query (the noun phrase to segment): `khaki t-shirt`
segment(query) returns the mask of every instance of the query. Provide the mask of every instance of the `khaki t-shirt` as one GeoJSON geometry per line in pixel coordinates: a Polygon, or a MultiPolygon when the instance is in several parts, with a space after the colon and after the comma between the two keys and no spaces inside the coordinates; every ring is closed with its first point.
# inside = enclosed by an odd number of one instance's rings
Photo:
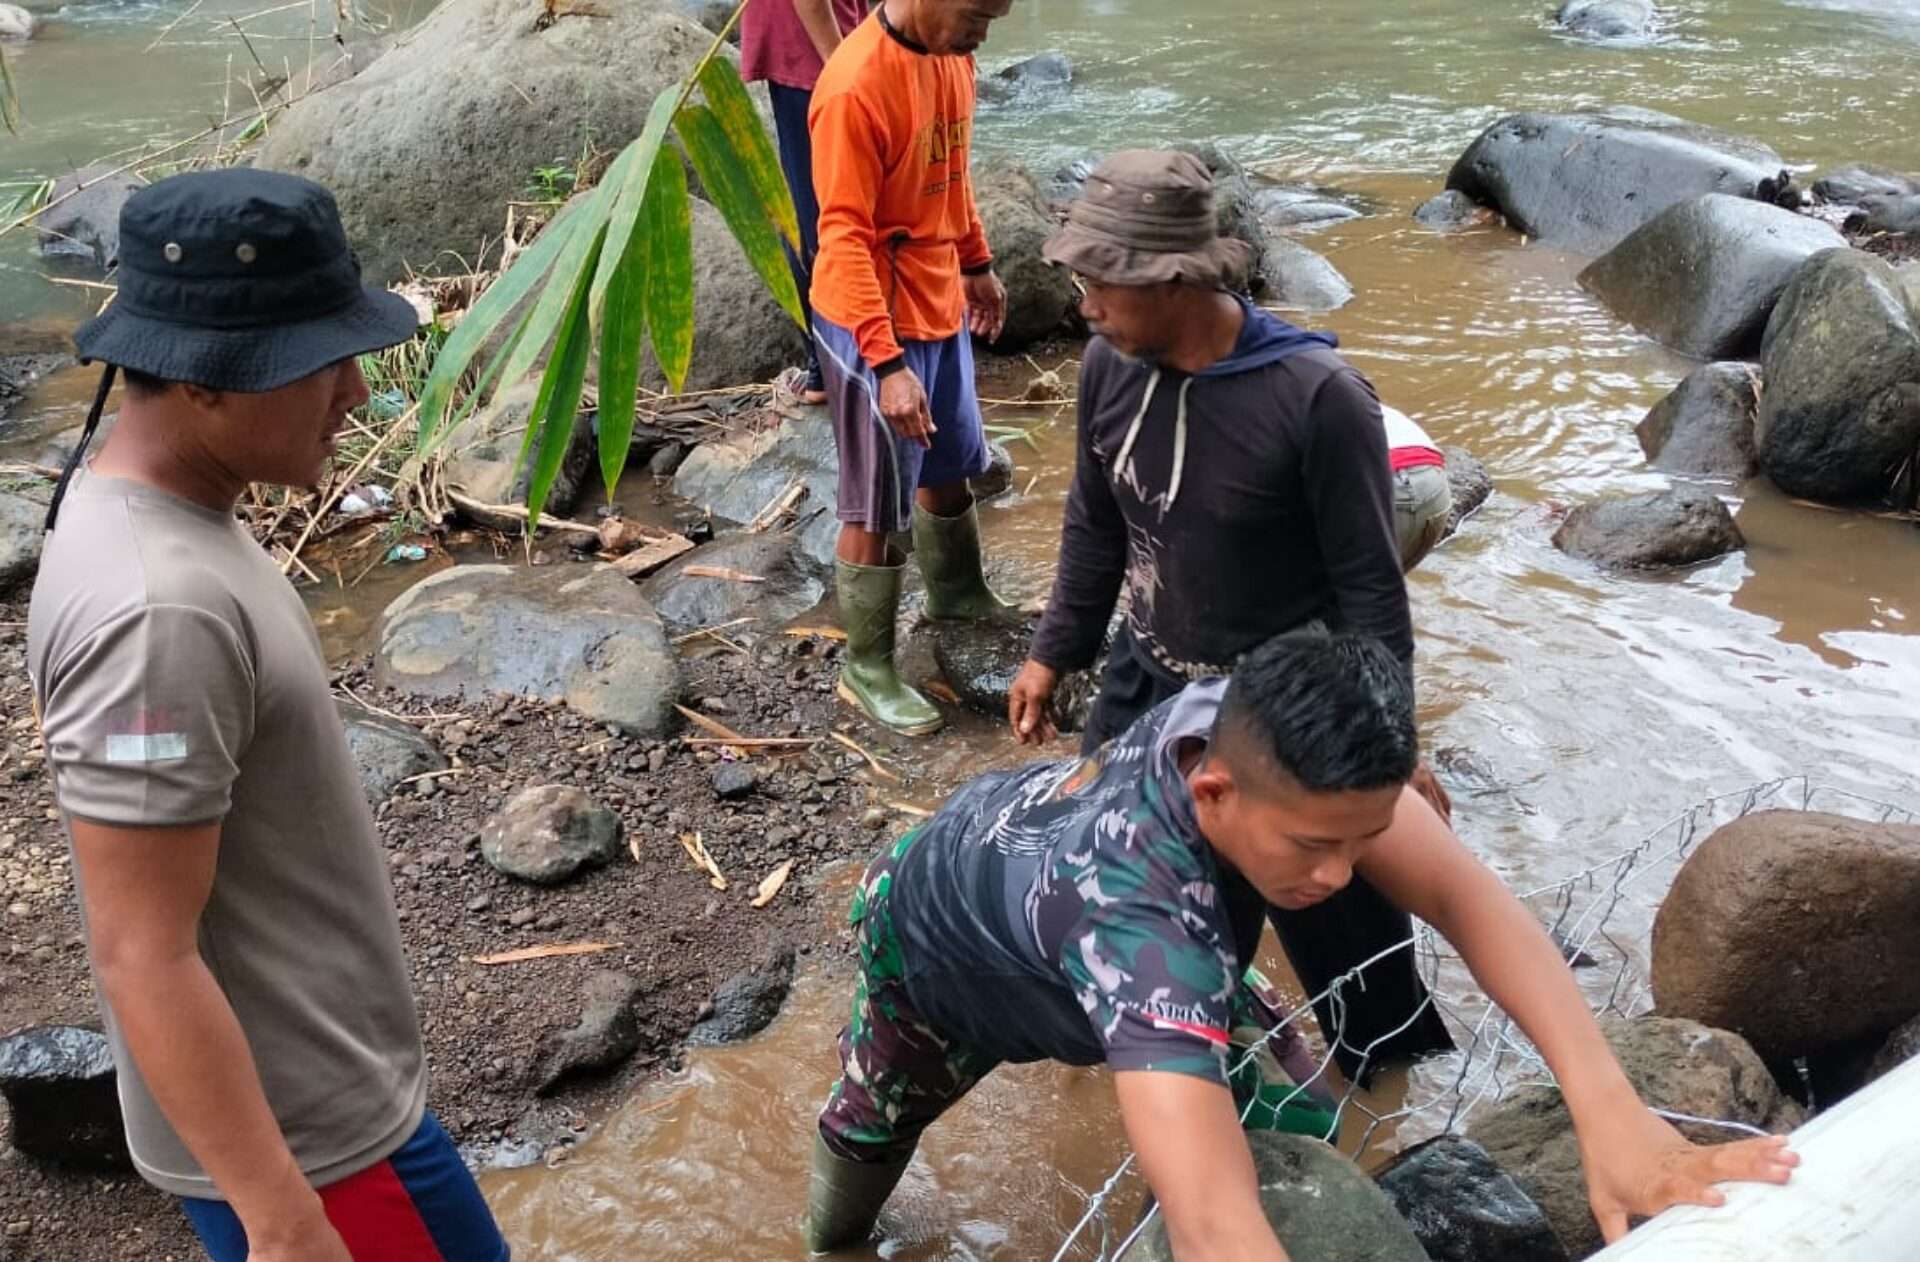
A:
{"type": "MultiPolygon", "coordinates": [[[[131,482],[82,474],[72,485],[43,556],[30,610],[28,659],[59,804],[65,814],[119,827],[222,823],[216,874],[199,930],[200,951],[246,1034],[268,1100],[298,1163],[317,1186],[385,1160],[421,1123],[425,1094],[424,1056],[386,866],[333,700],[317,638],[300,600],[273,563],[234,518],[131,482]]],[[[148,1181],[179,1196],[220,1196],[153,1101],[109,1011],[105,1013],[134,1162],[148,1181]]]]}

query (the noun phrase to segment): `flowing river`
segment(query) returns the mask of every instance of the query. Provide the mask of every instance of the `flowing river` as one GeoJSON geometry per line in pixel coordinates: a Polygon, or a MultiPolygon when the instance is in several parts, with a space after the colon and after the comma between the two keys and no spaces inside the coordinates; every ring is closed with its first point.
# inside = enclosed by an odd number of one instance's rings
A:
{"type": "MultiPolygon", "coordinates": [[[[1920,169],[1920,0],[1668,0],[1658,37],[1642,45],[1592,47],[1554,33],[1544,0],[1346,0],[1337,6],[1288,0],[1019,0],[981,55],[985,70],[1051,48],[1076,63],[1074,88],[1056,102],[986,108],[978,123],[979,149],[1014,153],[1043,174],[1089,150],[1209,138],[1267,176],[1338,186],[1378,212],[1303,237],[1354,282],[1356,300],[1322,321],[1391,401],[1487,463],[1498,488],[1487,506],[1411,578],[1425,737],[1452,773],[1458,826],[1477,851],[1518,886],[1546,885],[1623,850],[1692,802],[1800,772],[1836,788],[1912,805],[1920,792],[1920,531],[1908,523],[1799,505],[1758,483],[1734,499],[1747,550],[1683,575],[1613,579],[1558,554],[1549,542],[1557,509],[1599,493],[1655,488],[1632,427],[1691,367],[1618,322],[1573,281],[1583,262],[1498,231],[1436,236],[1408,219],[1483,125],[1514,109],[1639,105],[1756,136],[1803,169],[1856,160],[1920,169]]],[[[804,976],[782,1020],[759,1041],[690,1057],[688,1068],[622,1108],[561,1168],[492,1173],[485,1182],[523,1259],[796,1259],[810,1119],[831,1079],[845,979],[804,976]]],[[[907,1260],[1049,1258],[1124,1150],[1105,1083],[1097,1071],[1032,1068],[1000,1075],[933,1133],[905,1186],[899,1231],[880,1256],[907,1260]]],[[[184,6],[71,6],[14,59],[34,131],[0,148],[8,179],[44,174],[220,108],[222,76],[238,42],[205,21],[246,6],[207,0],[181,40],[143,59],[141,50],[184,6]]],[[[1010,497],[986,513],[991,547],[1021,595],[1040,595],[1049,575],[1072,454],[1070,418],[1038,431],[1010,497]]],[[[18,241],[0,241],[0,310],[70,322],[87,300],[49,287],[18,241]]],[[[932,745],[929,777],[939,784],[1015,758],[1001,730],[980,722],[932,745]]],[[[305,9],[272,18],[289,47],[304,47],[305,9]]]]}

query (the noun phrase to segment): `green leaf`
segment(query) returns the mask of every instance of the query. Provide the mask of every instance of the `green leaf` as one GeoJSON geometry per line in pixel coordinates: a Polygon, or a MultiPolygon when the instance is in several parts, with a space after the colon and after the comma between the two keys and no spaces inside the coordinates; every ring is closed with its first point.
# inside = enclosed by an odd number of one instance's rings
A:
{"type": "Polygon", "coordinates": [[[722,126],[709,108],[692,104],[683,108],[675,126],[710,200],[726,220],[731,231],[764,284],[797,325],[805,325],[795,281],[778,236],[762,206],[752,178],[730,146],[722,126]]]}
{"type": "Polygon", "coordinates": [[[9,133],[17,134],[21,121],[20,101],[9,58],[4,48],[0,48],[0,119],[9,133]]]}
{"type": "Polygon", "coordinates": [[[449,427],[440,426],[455,388],[474,358],[522,300],[551,269],[557,257],[586,220],[581,203],[563,208],[506,272],[495,280],[457,325],[440,352],[420,396],[420,454],[427,455],[449,427]]]}
{"type": "Polygon", "coordinates": [[[679,152],[671,146],[661,147],[644,208],[641,235],[645,243],[644,270],[646,322],[661,370],[675,392],[683,388],[692,358],[694,330],[694,305],[690,199],[686,174],[679,152]]]}
{"type": "MultiPolygon", "coordinates": [[[[601,345],[599,365],[599,417],[598,452],[609,503],[627,463],[635,420],[639,369],[645,335],[647,281],[643,269],[644,251],[635,249],[629,258],[614,269],[601,318],[601,345]]],[[[605,273],[606,254],[611,250],[611,239],[603,250],[601,274],[605,273]]]]}
{"type": "Polygon", "coordinates": [[[800,238],[797,213],[776,151],[734,65],[725,59],[714,59],[702,68],[699,81],[705,98],[728,143],[758,193],[762,211],[798,255],[800,238]]]}
{"type": "MultiPolygon", "coordinates": [[[[591,312],[596,324],[601,318],[616,273],[630,264],[629,254],[637,254],[639,246],[631,240],[642,211],[651,178],[681,91],[677,83],[657,95],[641,135],[620,157],[627,161],[623,183],[614,191],[615,200],[608,222],[608,234],[591,292],[591,312]]],[[[612,171],[603,183],[612,183],[612,171]]]]}
{"type": "Polygon", "coordinates": [[[588,369],[592,344],[590,309],[592,261],[578,273],[560,325],[554,352],[529,415],[529,440],[537,429],[539,436],[538,454],[528,487],[529,533],[543,510],[567,454],[588,369]]]}

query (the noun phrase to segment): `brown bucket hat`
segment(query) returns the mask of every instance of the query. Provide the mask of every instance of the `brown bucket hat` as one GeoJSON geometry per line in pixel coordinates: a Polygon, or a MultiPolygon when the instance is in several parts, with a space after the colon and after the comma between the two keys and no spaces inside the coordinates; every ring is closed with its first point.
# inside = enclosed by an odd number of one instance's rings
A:
{"type": "Polygon", "coordinates": [[[1181,151],[1127,150],[1110,155],[1088,178],[1081,197],[1070,206],[1067,223],[1045,245],[1042,257],[1101,284],[1139,286],[1177,282],[1228,288],[1248,273],[1252,252],[1247,243],[1218,235],[1211,173],[1196,157],[1181,151]]]}

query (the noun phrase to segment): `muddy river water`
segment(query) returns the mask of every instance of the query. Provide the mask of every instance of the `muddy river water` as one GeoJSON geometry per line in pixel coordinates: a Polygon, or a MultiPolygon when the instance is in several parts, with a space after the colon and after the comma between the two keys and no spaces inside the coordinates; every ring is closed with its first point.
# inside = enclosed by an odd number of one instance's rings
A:
{"type": "MultiPolygon", "coordinates": [[[[1497,869],[1521,886],[1546,885],[1624,849],[1691,802],[1800,772],[1837,788],[1913,805],[1920,792],[1920,530],[1911,524],[1796,505],[1762,484],[1733,496],[1748,550],[1680,576],[1609,579],[1549,546],[1556,509],[1597,493],[1652,488],[1632,426],[1690,367],[1618,323],[1573,282],[1582,261],[1498,232],[1435,236],[1408,219],[1478,128],[1510,109],[1640,104],[1755,135],[1806,166],[1856,159],[1920,169],[1920,0],[1670,0],[1660,38],[1642,47],[1594,48],[1556,37],[1538,0],[1341,0],[1020,0],[982,55],[989,68],[1045,48],[1066,51],[1079,70],[1072,94],[1054,104],[989,108],[979,120],[980,149],[1013,151],[1044,172],[1086,150],[1181,138],[1212,138],[1266,174],[1331,184],[1374,203],[1379,212],[1305,237],[1353,281],[1357,299],[1324,320],[1388,399],[1487,462],[1498,487],[1488,506],[1411,577],[1425,736],[1452,771],[1461,834],[1497,869]]],[[[771,1032],[746,1046],[691,1055],[687,1069],[619,1109],[561,1168],[490,1173],[485,1183],[523,1259],[796,1259],[808,1127],[834,1071],[832,1036],[844,1016],[845,979],[811,973],[771,1032]]],[[[998,1075],[932,1135],[908,1179],[884,1258],[1047,1259],[1125,1150],[1098,1071],[1030,1068],[998,1075]]],[[[87,44],[134,53],[180,9],[136,6],[113,21],[74,5],[71,22],[15,59],[38,131],[0,157],[13,179],[94,154],[195,102],[215,111],[227,48],[205,31],[136,94],[73,81],[87,44]]],[[[1070,417],[1016,449],[1019,493],[986,511],[991,546],[1019,595],[1040,595],[1047,582],[1071,460],[1070,417]]],[[[1016,760],[1000,730],[979,722],[931,746],[924,798],[985,764],[1016,760]]],[[[22,316],[71,320],[74,295],[51,292],[15,245],[0,243],[0,307],[22,316]]],[[[358,624],[360,612],[325,607],[317,618],[358,624]]],[[[1644,914],[1613,926],[1627,937],[1644,930],[1644,914]]],[[[202,14],[245,6],[210,0],[202,14]]]]}

